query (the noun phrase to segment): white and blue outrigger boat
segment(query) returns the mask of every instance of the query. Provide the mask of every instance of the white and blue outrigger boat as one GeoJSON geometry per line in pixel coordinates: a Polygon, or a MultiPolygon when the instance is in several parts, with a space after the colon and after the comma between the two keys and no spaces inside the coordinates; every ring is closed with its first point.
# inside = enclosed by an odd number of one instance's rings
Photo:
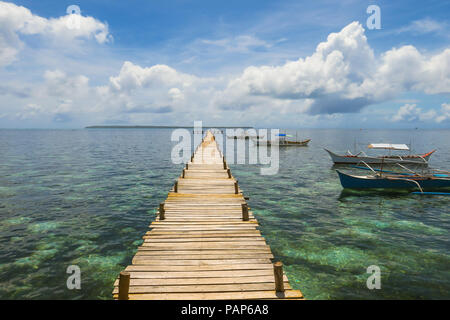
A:
{"type": "Polygon", "coordinates": [[[381,156],[369,156],[363,150],[357,154],[353,154],[349,151],[344,155],[337,154],[325,148],[335,165],[336,164],[356,164],[364,162],[368,164],[395,164],[399,163],[406,164],[416,164],[427,165],[430,157],[436,150],[423,154],[412,154],[400,155],[392,154],[391,151],[408,151],[411,149],[405,144],[372,143],[368,145],[368,149],[380,149],[389,150],[389,154],[381,156]]]}

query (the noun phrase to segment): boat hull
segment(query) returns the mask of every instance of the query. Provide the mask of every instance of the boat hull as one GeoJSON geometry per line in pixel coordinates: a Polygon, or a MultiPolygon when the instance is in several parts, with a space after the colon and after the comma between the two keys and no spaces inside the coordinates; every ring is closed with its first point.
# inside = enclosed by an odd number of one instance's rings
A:
{"type": "Polygon", "coordinates": [[[262,139],[265,137],[263,136],[252,136],[247,135],[243,136],[227,136],[228,139],[233,139],[246,140],[253,139],[251,140],[256,139],[262,139]]]}
{"type": "Polygon", "coordinates": [[[344,155],[346,156],[336,154],[326,149],[325,149],[328,153],[335,164],[356,164],[364,162],[368,164],[394,164],[398,163],[403,164],[401,163],[408,164],[427,164],[431,156],[434,151],[426,154],[422,157],[414,157],[410,156],[401,158],[399,157],[378,157],[356,156],[352,156],[344,155]]]}
{"type": "Polygon", "coordinates": [[[418,189],[416,182],[424,189],[431,189],[450,188],[450,179],[429,178],[415,177],[408,177],[404,179],[390,179],[385,177],[363,176],[355,176],[346,174],[336,170],[338,173],[342,187],[346,189],[418,189]]]}
{"type": "Polygon", "coordinates": [[[257,139],[256,143],[259,147],[259,145],[265,146],[264,145],[270,146],[273,145],[277,145],[280,147],[291,147],[308,146],[308,143],[312,140],[310,139],[302,141],[277,141],[273,142],[269,141],[263,141],[265,140],[259,141],[257,139]]]}

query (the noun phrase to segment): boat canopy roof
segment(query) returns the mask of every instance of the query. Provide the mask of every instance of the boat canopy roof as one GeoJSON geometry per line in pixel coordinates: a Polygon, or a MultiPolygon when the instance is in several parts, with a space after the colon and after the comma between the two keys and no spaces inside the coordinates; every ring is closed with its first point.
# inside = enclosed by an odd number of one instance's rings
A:
{"type": "Polygon", "coordinates": [[[396,144],[378,143],[373,143],[368,145],[368,148],[373,149],[383,149],[400,150],[409,150],[409,147],[405,144],[396,144]]]}
{"type": "Polygon", "coordinates": [[[281,134],[277,134],[277,136],[284,137],[292,137],[294,136],[290,135],[279,133],[281,134]]]}

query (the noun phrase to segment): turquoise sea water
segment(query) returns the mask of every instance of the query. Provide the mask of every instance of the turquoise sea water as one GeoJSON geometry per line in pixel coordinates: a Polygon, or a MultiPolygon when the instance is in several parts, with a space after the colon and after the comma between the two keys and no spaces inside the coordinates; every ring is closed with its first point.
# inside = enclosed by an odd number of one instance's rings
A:
{"type": "MultiPolygon", "coordinates": [[[[142,236],[154,218],[155,207],[164,199],[183,166],[171,164],[170,129],[102,129],[98,130],[0,130],[0,299],[110,299],[114,279],[121,270],[130,263],[142,236]],[[70,265],[79,265],[81,269],[81,290],[68,290],[66,268],[70,265]]],[[[337,175],[323,147],[342,152],[353,148],[355,138],[362,142],[412,143],[417,153],[438,149],[431,159],[432,167],[450,170],[450,130],[317,130],[299,130],[299,137],[313,139],[309,147],[280,149],[280,172],[274,176],[260,176],[258,165],[230,165],[261,225],[261,230],[277,259],[281,260],[293,286],[302,290],[308,299],[380,299],[403,298],[450,299],[450,209],[450,197],[413,195],[406,193],[391,194],[367,192],[348,193],[342,191],[337,175]],[[377,264],[381,269],[381,290],[368,290],[366,268],[377,264]]]]}

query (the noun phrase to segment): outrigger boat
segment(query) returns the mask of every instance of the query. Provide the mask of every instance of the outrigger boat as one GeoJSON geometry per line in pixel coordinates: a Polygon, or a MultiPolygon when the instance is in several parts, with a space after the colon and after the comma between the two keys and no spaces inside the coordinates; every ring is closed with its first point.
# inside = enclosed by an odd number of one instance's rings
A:
{"type": "Polygon", "coordinates": [[[430,170],[426,173],[418,173],[400,165],[404,169],[409,172],[388,172],[371,168],[367,163],[364,163],[369,169],[373,171],[374,175],[355,175],[343,173],[340,170],[336,170],[339,176],[341,184],[344,189],[415,189],[419,188],[421,194],[433,194],[450,195],[450,193],[442,193],[424,192],[424,189],[430,189],[432,190],[446,188],[450,188],[450,172],[439,170],[430,170]]]}
{"type": "Polygon", "coordinates": [[[294,141],[286,139],[286,137],[292,137],[291,135],[283,134],[278,134],[279,139],[271,141],[270,140],[253,139],[254,141],[256,140],[256,144],[259,146],[260,145],[264,145],[271,146],[269,145],[289,146],[307,146],[311,139],[309,139],[298,141],[296,140],[294,141]]]}
{"type": "Polygon", "coordinates": [[[264,137],[264,135],[253,135],[251,134],[247,131],[246,131],[239,135],[227,135],[227,138],[232,139],[248,140],[251,139],[263,139],[264,137]]]}
{"type": "MultiPolygon", "coordinates": [[[[423,154],[410,155],[390,155],[392,154],[381,156],[369,156],[362,151],[355,155],[348,151],[346,155],[339,155],[327,149],[325,149],[329,154],[332,160],[336,164],[358,164],[364,162],[368,164],[395,164],[399,163],[408,164],[427,164],[431,156],[436,150],[423,154]]],[[[410,151],[409,147],[405,144],[390,144],[381,143],[377,144],[369,144],[368,147],[370,149],[376,149],[395,150],[410,151]]]]}

